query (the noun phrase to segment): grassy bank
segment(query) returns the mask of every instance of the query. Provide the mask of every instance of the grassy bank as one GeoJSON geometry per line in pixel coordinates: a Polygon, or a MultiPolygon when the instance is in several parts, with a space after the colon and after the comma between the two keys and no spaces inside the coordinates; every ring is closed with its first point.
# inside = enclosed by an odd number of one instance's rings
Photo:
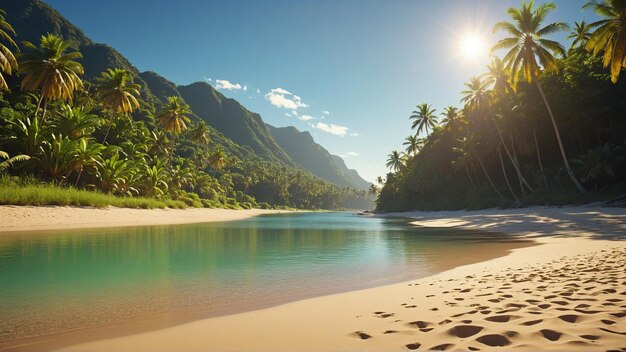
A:
{"type": "Polygon", "coordinates": [[[161,208],[187,208],[186,204],[182,201],[141,197],[121,197],[90,191],[64,187],[51,184],[29,183],[17,182],[7,177],[2,177],[0,180],[0,204],[5,205],[47,205],[70,206],[88,206],[101,208],[109,206],[132,208],[142,208],[146,209],[161,208]]]}

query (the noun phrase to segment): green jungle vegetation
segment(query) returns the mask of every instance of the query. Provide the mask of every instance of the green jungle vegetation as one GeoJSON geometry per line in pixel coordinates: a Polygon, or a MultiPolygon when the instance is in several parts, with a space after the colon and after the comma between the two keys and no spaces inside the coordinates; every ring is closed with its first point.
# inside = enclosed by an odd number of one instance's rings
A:
{"type": "Polygon", "coordinates": [[[534,204],[556,205],[581,203],[623,197],[626,193],[626,80],[620,76],[626,64],[626,0],[608,0],[588,2],[583,9],[597,12],[598,21],[592,23],[576,22],[568,37],[572,46],[567,50],[559,43],[549,38],[555,33],[570,30],[568,25],[560,22],[545,23],[546,16],[557,7],[553,3],[536,4],[532,1],[523,3],[520,8],[510,8],[507,13],[511,20],[495,24],[494,32],[506,35],[492,47],[492,60],[483,75],[470,78],[462,95],[462,107],[449,106],[439,112],[428,103],[419,104],[410,116],[411,126],[415,133],[405,138],[405,152],[394,151],[389,155],[387,165],[392,170],[378,186],[372,185],[372,192],[379,193],[376,209],[384,211],[461,209],[465,208],[510,207],[534,204]],[[496,52],[505,54],[502,58],[495,57],[496,52]],[[426,138],[417,137],[424,131],[426,138]]]}
{"type": "MultiPolygon", "coordinates": [[[[342,165],[332,162],[334,183],[316,176],[317,169],[304,167],[274,140],[269,128],[257,114],[251,113],[234,100],[226,98],[204,82],[178,87],[153,72],[140,73],[121,55],[106,45],[93,43],[55,11],[38,0],[26,0],[17,2],[1,2],[3,8],[14,11],[15,21],[8,21],[9,12],[0,9],[0,176],[0,204],[117,206],[147,208],[164,207],[279,208],[322,209],[371,208],[374,196],[366,190],[369,184],[342,165]]],[[[319,148],[311,139],[303,148],[319,148]]],[[[324,150],[325,163],[333,157],[324,150]]]]}

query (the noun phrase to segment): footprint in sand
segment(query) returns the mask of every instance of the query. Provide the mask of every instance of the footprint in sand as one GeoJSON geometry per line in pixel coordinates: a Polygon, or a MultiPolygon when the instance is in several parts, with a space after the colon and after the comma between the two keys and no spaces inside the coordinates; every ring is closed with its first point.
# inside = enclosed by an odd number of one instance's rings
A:
{"type": "Polygon", "coordinates": [[[540,332],[544,338],[545,338],[551,341],[556,341],[560,339],[562,335],[562,333],[553,330],[547,329],[541,329],[540,332]]]}
{"type": "Polygon", "coordinates": [[[467,338],[477,334],[483,330],[483,327],[472,325],[460,325],[454,327],[447,331],[449,335],[461,338],[467,338]]]}
{"type": "Polygon", "coordinates": [[[361,339],[362,340],[366,340],[372,338],[372,336],[368,334],[361,331],[357,331],[352,334],[352,335],[357,337],[361,339]]]}
{"type": "Polygon", "coordinates": [[[494,315],[496,316],[486,317],[485,320],[493,322],[504,323],[510,321],[510,320],[516,318],[510,315],[494,315]]]}
{"type": "Polygon", "coordinates": [[[497,334],[490,334],[479,337],[475,340],[485,345],[492,347],[501,347],[510,345],[510,340],[505,336],[497,334]]]}

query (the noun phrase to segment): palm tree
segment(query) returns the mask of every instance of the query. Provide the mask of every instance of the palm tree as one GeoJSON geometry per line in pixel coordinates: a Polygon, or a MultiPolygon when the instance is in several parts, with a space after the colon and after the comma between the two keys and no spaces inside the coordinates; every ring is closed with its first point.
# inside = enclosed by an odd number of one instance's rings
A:
{"type": "Polygon", "coordinates": [[[205,145],[209,143],[210,139],[209,135],[210,131],[209,127],[205,121],[200,121],[192,127],[189,132],[189,139],[193,142],[199,145],[205,145]]]}
{"type": "Polygon", "coordinates": [[[572,43],[570,48],[582,48],[586,46],[590,37],[589,31],[590,27],[584,20],[580,22],[575,22],[574,30],[568,35],[567,39],[573,39],[572,43]]]}
{"type": "MultiPolygon", "coordinates": [[[[14,54],[8,47],[1,43],[0,44],[0,90],[9,91],[8,86],[2,73],[10,74],[19,67],[14,54]]],[[[17,49],[18,47],[9,34],[10,32],[13,36],[17,36],[11,25],[5,20],[6,12],[0,8],[0,39],[7,41],[9,44],[17,49]]]]}
{"type": "Polygon", "coordinates": [[[424,140],[420,138],[419,138],[415,135],[408,135],[410,136],[406,137],[405,142],[402,144],[406,146],[406,154],[409,155],[415,155],[420,151],[423,146],[424,140]]]}
{"type": "Polygon", "coordinates": [[[603,59],[604,68],[610,66],[612,83],[616,83],[619,77],[622,68],[626,67],[626,2],[623,0],[606,0],[601,3],[595,0],[586,3],[583,8],[591,7],[595,12],[605,19],[589,24],[590,28],[597,28],[590,36],[585,48],[592,51],[594,56],[596,56],[604,50],[603,59]]]}
{"type": "Polygon", "coordinates": [[[443,118],[441,123],[445,125],[445,128],[453,130],[461,125],[462,121],[462,112],[457,108],[453,106],[449,106],[444,109],[442,114],[443,118]]]}
{"type": "Polygon", "coordinates": [[[35,113],[36,117],[43,102],[43,112],[40,123],[44,123],[47,105],[49,101],[58,100],[71,100],[75,91],[83,89],[83,84],[80,77],[84,72],[82,65],[74,60],[82,58],[82,54],[78,52],[65,53],[71,44],[56,35],[49,34],[41,37],[39,48],[29,42],[24,42],[24,46],[32,52],[21,55],[19,64],[20,70],[24,75],[21,84],[22,91],[34,92],[40,89],[40,96],[35,113]]]}
{"type": "Polygon", "coordinates": [[[228,160],[225,152],[221,147],[219,148],[218,148],[209,156],[208,161],[209,165],[213,168],[217,170],[219,170],[226,166],[228,160]]]}
{"type": "Polygon", "coordinates": [[[133,75],[129,72],[120,68],[109,68],[96,79],[96,91],[97,97],[102,106],[111,112],[109,124],[102,143],[105,143],[116,115],[120,113],[128,117],[132,111],[139,108],[139,103],[137,99],[140,95],[139,89],[141,85],[133,83],[133,75]]]}
{"type": "Polygon", "coordinates": [[[187,124],[191,121],[186,115],[191,113],[190,107],[183,99],[178,96],[167,97],[168,103],[164,109],[156,116],[158,124],[162,127],[165,132],[173,133],[173,144],[170,153],[170,159],[172,157],[176,142],[177,135],[187,128],[187,124]]]}
{"type": "Polygon", "coordinates": [[[27,155],[17,155],[13,157],[10,157],[8,153],[0,150],[0,159],[7,159],[0,162],[0,172],[4,172],[16,162],[25,161],[30,159],[31,158],[27,155]]]}
{"type": "MultiPolygon", "coordinates": [[[[478,161],[481,168],[491,187],[501,198],[505,198],[495,185],[490,176],[479,154],[476,149],[477,149],[478,145],[473,139],[466,137],[457,140],[460,145],[452,149],[461,155],[461,161],[459,162],[465,163],[466,166],[472,162],[475,158],[478,161]]],[[[471,180],[468,169],[466,169],[468,176],[471,180]]]]}
{"type": "Polygon", "coordinates": [[[402,155],[397,151],[393,150],[391,154],[389,154],[387,161],[386,166],[395,172],[397,172],[403,169],[404,168],[404,164],[402,155]]]}
{"type": "Polygon", "coordinates": [[[558,71],[557,62],[553,54],[565,55],[565,50],[558,42],[544,38],[546,35],[567,29],[568,27],[565,23],[555,22],[542,27],[542,23],[550,12],[557,7],[552,3],[545,3],[534,9],[534,1],[523,3],[521,9],[509,8],[507,12],[513,19],[515,23],[499,22],[494,27],[494,31],[503,30],[512,36],[501,40],[493,46],[492,50],[511,48],[503,59],[511,72],[513,85],[515,85],[520,72],[529,83],[534,81],[549,115],[556,135],[562,159],[568,175],[581,194],[586,192],[576,177],[570,166],[555,118],[538,77],[541,72],[541,66],[547,72],[558,71]]]}
{"type": "Polygon", "coordinates": [[[417,128],[417,134],[421,134],[421,131],[425,129],[427,136],[429,133],[429,127],[434,128],[437,122],[436,116],[434,114],[437,109],[432,109],[431,105],[424,103],[416,106],[417,110],[412,112],[410,119],[414,120],[412,124],[412,129],[417,128]]]}

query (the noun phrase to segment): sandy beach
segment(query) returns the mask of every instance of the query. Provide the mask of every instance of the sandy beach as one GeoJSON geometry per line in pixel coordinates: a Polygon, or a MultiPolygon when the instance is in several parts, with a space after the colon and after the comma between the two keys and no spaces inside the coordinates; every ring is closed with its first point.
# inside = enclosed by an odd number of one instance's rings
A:
{"type": "Polygon", "coordinates": [[[288,212],[281,210],[267,210],[261,209],[239,210],[194,208],[184,209],[134,209],[110,207],[106,208],[74,207],[42,206],[0,206],[0,233],[65,229],[95,228],[137,226],[194,223],[228,221],[241,220],[265,214],[275,214],[288,212]]]}
{"type": "Polygon", "coordinates": [[[623,350],[626,346],[626,244],[623,240],[626,233],[626,208],[573,207],[569,208],[533,208],[509,210],[488,210],[473,212],[408,213],[385,215],[414,217],[418,226],[452,226],[487,229],[492,231],[523,235],[534,238],[540,245],[513,250],[509,255],[488,261],[455,268],[427,278],[381,287],[309,299],[266,309],[197,321],[165,329],[67,347],[63,351],[294,351],[326,351],[459,350],[484,350],[498,347],[531,350],[623,350]]]}

